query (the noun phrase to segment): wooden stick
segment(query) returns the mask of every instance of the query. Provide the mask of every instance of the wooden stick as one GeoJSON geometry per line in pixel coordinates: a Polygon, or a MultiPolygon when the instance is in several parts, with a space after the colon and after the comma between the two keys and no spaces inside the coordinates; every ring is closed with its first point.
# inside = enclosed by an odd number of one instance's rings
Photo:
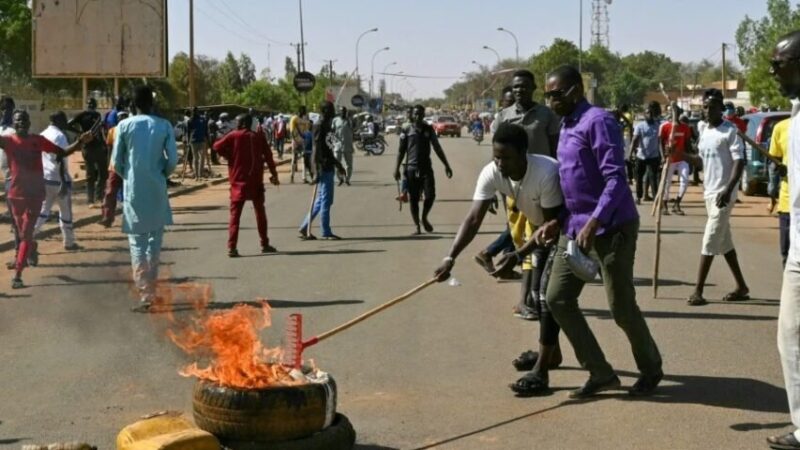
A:
{"type": "Polygon", "coordinates": [[[658,298],[658,277],[660,257],[661,231],[661,216],[662,218],[661,209],[661,202],[659,202],[656,213],[655,236],[655,248],[653,282],[653,299],[658,298]]]}
{"type": "MultiPolygon", "coordinates": [[[[669,183],[668,176],[670,162],[669,157],[665,159],[658,190],[653,207],[653,212],[656,218],[655,229],[655,247],[653,277],[653,298],[657,298],[658,294],[658,278],[660,258],[661,234],[661,222],[664,193],[669,183]]],[[[669,138],[668,145],[673,145],[675,132],[679,124],[677,112],[677,104],[672,102],[672,120],[669,138]]]]}
{"type": "Polygon", "coordinates": [[[737,129],[737,135],[754,148],[766,158],[777,165],[783,165],[782,161],[775,157],[770,154],[769,151],[755,141],[744,133],[737,129]]]}
{"type": "Polygon", "coordinates": [[[411,297],[432,284],[436,283],[436,279],[430,279],[424,283],[405,293],[393,299],[362,314],[339,326],[317,336],[316,343],[345,330],[360,322],[361,322],[374,315],[411,297]]]}
{"type": "Polygon", "coordinates": [[[311,200],[309,207],[308,216],[308,220],[306,230],[306,238],[311,237],[311,228],[313,220],[312,212],[315,201],[317,195],[319,183],[322,181],[318,180],[314,185],[311,200]]]}

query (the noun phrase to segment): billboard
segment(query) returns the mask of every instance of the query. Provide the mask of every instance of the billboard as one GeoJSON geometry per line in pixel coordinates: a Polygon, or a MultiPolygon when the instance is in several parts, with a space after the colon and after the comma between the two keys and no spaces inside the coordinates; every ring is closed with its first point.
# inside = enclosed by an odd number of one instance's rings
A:
{"type": "Polygon", "coordinates": [[[167,0],[33,0],[33,62],[32,72],[34,77],[166,77],[167,70],[167,0]]]}

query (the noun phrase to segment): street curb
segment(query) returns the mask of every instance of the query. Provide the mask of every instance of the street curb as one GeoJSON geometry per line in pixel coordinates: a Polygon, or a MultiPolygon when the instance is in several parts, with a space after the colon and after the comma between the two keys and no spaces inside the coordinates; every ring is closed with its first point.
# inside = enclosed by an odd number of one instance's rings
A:
{"type": "MultiPolygon", "coordinates": [[[[215,179],[204,183],[177,189],[169,193],[167,197],[171,198],[192,193],[196,191],[228,182],[227,176],[222,176],[221,178],[215,179]]],[[[102,218],[102,213],[98,213],[73,221],[73,230],[94,223],[99,223],[102,218]]],[[[37,240],[47,238],[61,233],[60,227],[53,227],[39,232],[36,237],[37,240]]],[[[14,239],[7,240],[9,241],[0,242],[0,252],[4,252],[13,249],[15,244],[14,239]]],[[[276,167],[290,163],[291,159],[286,159],[276,162],[276,167]]],[[[115,217],[122,213],[116,212],[115,217]]]]}

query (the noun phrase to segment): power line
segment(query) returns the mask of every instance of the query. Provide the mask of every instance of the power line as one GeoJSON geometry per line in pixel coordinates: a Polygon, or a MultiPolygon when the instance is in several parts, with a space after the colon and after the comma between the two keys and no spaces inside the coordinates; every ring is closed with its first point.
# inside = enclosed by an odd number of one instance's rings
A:
{"type": "Polygon", "coordinates": [[[208,4],[212,6],[215,10],[222,14],[227,18],[235,22],[238,22],[248,29],[246,31],[256,36],[256,37],[275,44],[280,45],[288,46],[288,43],[276,40],[264,35],[254,27],[248,23],[243,19],[228,6],[226,2],[219,2],[228,12],[224,11],[217,6],[216,2],[209,2],[208,4]]]}
{"type": "Polygon", "coordinates": [[[210,14],[201,8],[197,5],[194,7],[209,20],[220,28],[245,41],[248,41],[255,44],[262,45],[264,44],[259,41],[241,34],[238,32],[229,28],[218,21],[210,14]]]}

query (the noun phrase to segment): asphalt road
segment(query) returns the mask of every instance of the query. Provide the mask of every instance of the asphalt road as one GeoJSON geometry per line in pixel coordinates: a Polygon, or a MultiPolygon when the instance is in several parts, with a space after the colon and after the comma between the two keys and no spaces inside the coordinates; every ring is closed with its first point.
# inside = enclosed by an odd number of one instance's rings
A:
{"type": "MultiPolygon", "coordinates": [[[[764,438],[790,427],[775,339],[781,265],[777,249],[777,219],[765,217],[763,199],[748,199],[734,210],[734,237],[754,301],[726,305],[719,300],[733,285],[723,260],[714,261],[706,296],[712,303],[703,307],[688,307],[684,301],[692,290],[705,216],[700,197],[694,189],[685,201],[686,217],[664,217],[660,299],[652,299],[653,227],[648,205],[641,206],[642,222],[635,269],[639,302],[664,356],[666,377],[655,398],[630,400],[623,390],[584,401],[570,401],[566,393],[586,381],[566,338],[561,338],[565,359],[562,369],[551,372],[552,396],[516,399],[506,385],[518,378],[509,361],[535,344],[539,325],[511,317],[511,307],[518,301],[518,283],[495,283],[471,259],[504,227],[498,217],[489,217],[476,241],[457,262],[454,274],[461,286],[433,285],[409,300],[305,352],[336,378],[339,388],[339,410],[354,422],[360,449],[699,448],[764,448],[764,438]]],[[[336,188],[332,229],[345,240],[306,242],[296,239],[296,228],[308,207],[310,187],[300,184],[268,188],[267,207],[272,242],[281,253],[260,256],[252,211],[245,209],[239,248],[244,258],[226,258],[227,185],[221,185],[172,200],[177,223],[165,237],[163,278],[175,283],[190,281],[211,283],[218,303],[268,298],[274,309],[274,324],[265,337],[268,345],[280,345],[284,319],[289,313],[303,312],[307,334],[320,333],[427,280],[447,249],[468,208],[476,176],[491,154],[489,144],[478,146],[468,138],[442,140],[456,176],[448,181],[439,162],[435,162],[439,198],[431,218],[437,231],[414,239],[407,206],[399,212],[392,172],[397,142],[390,136],[391,150],[379,158],[357,155],[353,187],[336,188]]],[[[17,449],[23,444],[81,439],[110,450],[120,428],[149,412],[173,408],[191,414],[191,381],[176,374],[186,359],[164,336],[164,316],[131,313],[127,241],[120,232],[91,225],[77,231],[84,252],[64,253],[56,239],[42,242],[40,267],[25,272],[26,290],[9,292],[11,272],[0,275],[0,285],[8,295],[0,298],[0,447],[17,449]]],[[[580,303],[608,358],[628,387],[635,381],[635,365],[625,337],[610,318],[601,285],[586,287],[580,303]]]]}

